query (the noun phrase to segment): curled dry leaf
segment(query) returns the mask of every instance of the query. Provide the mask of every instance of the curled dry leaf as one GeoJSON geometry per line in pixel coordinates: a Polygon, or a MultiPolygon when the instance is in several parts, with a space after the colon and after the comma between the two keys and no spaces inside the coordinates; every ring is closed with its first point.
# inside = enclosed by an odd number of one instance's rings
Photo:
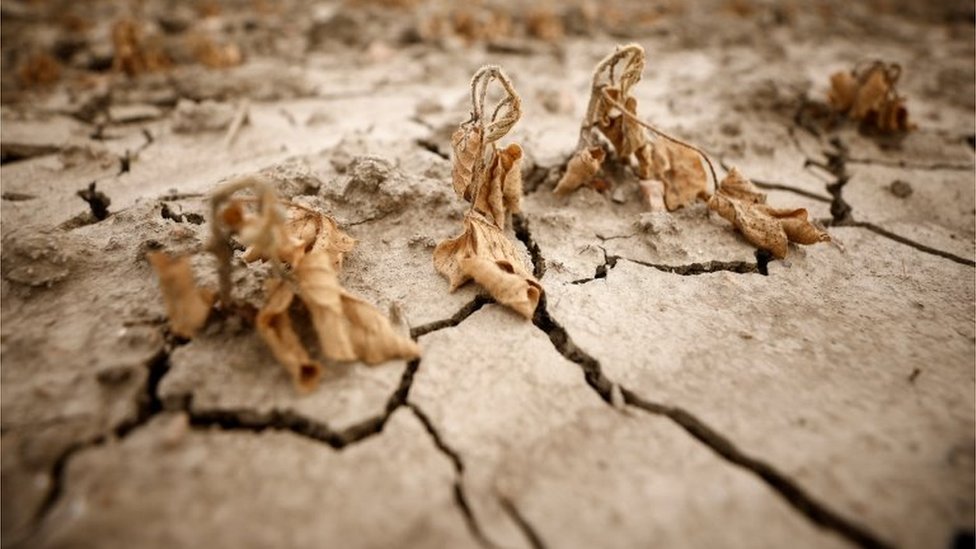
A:
{"type": "MultiPolygon", "coordinates": [[[[340,229],[334,219],[327,215],[302,207],[291,205],[286,214],[287,221],[282,224],[275,221],[270,225],[261,216],[244,214],[239,230],[243,241],[245,234],[251,234],[260,231],[263,226],[277,233],[274,239],[277,259],[293,267],[299,263],[306,253],[314,247],[328,254],[332,259],[335,270],[341,269],[344,254],[354,248],[355,240],[340,229]]],[[[245,251],[242,257],[246,262],[262,259],[270,259],[268,248],[251,245],[245,251]]]]}
{"type": "Polygon", "coordinates": [[[325,250],[314,249],[301,260],[296,269],[296,275],[301,298],[308,309],[317,334],[322,353],[330,359],[340,361],[360,360],[368,364],[376,364],[393,359],[412,359],[420,356],[420,349],[416,342],[396,332],[388,319],[373,306],[348,293],[340,286],[334,266],[334,258],[325,250]]]}
{"type": "Polygon", "coordinates": [[[733,168],[722,182],[718,190],[708,201],[708,207],[733,224],[752,244],[769,251],[777,258],[781,259],[787,256],[789,242],[808,244],[830,241],[830,235],[811,223],[806,209],[776,209],[766,204],[766,195],[762,193],[749,181],[733,168]]]}
{"type": "Polygon", "coordinates": [[[521,147],[517,144],[511,144],[507,148],[493,151],[492,160],[483,183],[478,190],[472,207],[493,220],[496,226],[502,229],[505,225],[506,212],[517,213],[521,211],[520,205],[522,193],[521,161],[523,154],[521,147]]]}
{"type": "Polygon", "coordinates": [[[158,276],[168,315],[170,328],[173,333],[184,338],[192,338],[205,323],[209,315],[215,295],[213,291],[197,287],[188,256],[171,257],[163,252],[151,252],[146,256],[158,276]]]}
{"type": "Polygon", "coordinates": [[[516,248],[499,227],[478,212],[471,211],[465,216],[463,233],[457,237],[440,242],[434,250],[434,267],[449,280],[452,292],[472,279],[484,287],[496,300],[527,318],[531,318],[537,306],[543,290],[538,281],[530,274],[516,248]]]}
{"type": "Polygon", "coordinates": [[[904,104],[904,98],[897,94],[896,85],[901,73],[900,65],[888,64],[878,61],[864,67],[856,68],[852,71],[835,73],[831,78],[831,88],[828,94],[828,102],[834,110],[862,123],[863,127],[890,133],[907,131],[914,127],[908,120],[907,110],[904,104]]]}
{"type": "Polygon", "coordinates": [[[256,330],[276,359],[289,373],[297,390],[306,393],[316,388],[322,373],[322,365],[312,360],[294,329],[288,311],[294,297],[294,293],[287,284],[280,280],[273,280],[268,287],[268,299],[256,316],[256,330]]]}
{"type": "MultiPolygon", "coordinates": [[[[633,116],[626,116],[607,101],[600,100],[599,113],[597,123],[598,128],[612,144],[619,158],[624,159],[628,158],[646,144],[648,140],[645,130],[635,122],[637,103],[636,98],[629,96],[624,98],[623,103],[627,111],[633,116]]],[[[605,89],[605,93],[614,101],[621,102],[621,93],[619,89],[613,87],[605,89]]]]}
{"type": "Polygon", "coordinates": [[[707,193],[708,185],[708,177],[702,164],[701,157],[696,151],[664,139],[658,139],[654,142],[647,144],[638,150],[638,175],[643,179],[656,179],[662,181],[665,187],[664,200],[668,211],[672,211],[692,203],[700,196],[707,193]]]}
{"type": "Polygon", "coordinates": [[[553,192],[558,195],[563,195],[571,193],[581,186],[587,183],[598,173],[605,158],[606,153],[601,146],[580,149],[576,152],[567,165],[567,169],[555,187],[553,192]]]}

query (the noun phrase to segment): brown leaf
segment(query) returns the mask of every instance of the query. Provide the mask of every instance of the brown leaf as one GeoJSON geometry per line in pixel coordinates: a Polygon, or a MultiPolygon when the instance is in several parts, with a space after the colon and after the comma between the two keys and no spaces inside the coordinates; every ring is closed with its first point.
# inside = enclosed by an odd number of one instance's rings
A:
{"type": "Polygon", "coordinates": [[[592,147],[578,150],[567,164],[567,169],[553,191],[556,195],[565,195],[571,193],[584,184],[588,183],[599,171],[602,164],[605,159],[605,152],[602,147],[592,147]]]}
{"type": "Polygon", "coordinates": [[[481,129],[477,127],[461,126],[452,136],[451,142],[454,155],[452,171],[453,186],[458,196],[470,202],[476,190],[475,179],[479,175],[474,172],[477,167],[483,151],[481,129]]]}
{"type": "Polygon", "coordinates": [[[872,111],[877,112],[886,100],[890,86],[883,68],[878,66],[869,72],[860,85],[850,112],[850,116],[856,120],[860,120],[864,118],[872,111]]]}
{"type": "Polygon", "coordinates": [[[368,364],[376,364],[393,359],[411,359],[419,356],[420,350],[416,342],[395,332],[388,319],[371,305],[348,293],[339,285],[334,265],[334,257],[324,250],[313,248],[299,263],[296,270],[300,297],[308,309],[317,334],[322,353],[331,360],[344,361],[359,360],[368,364]]]}
{"type": "Polygon", "coordinates": [[[206,322],[215,296],[214,292],[196,287],[189,256],[172,257],[162,252],[150,252],[147,257],[158,276],[168,314],[170,327],[173,333],[181,337],[192,338],[206,322]]]}
{"type": "Polygon", "coordinates": [[[776,209],[765,204],[766,195],[758,191],[754,185],[733,168],[722,182],[718,190],[708,201],[708,207],[733,224],[749,242],[772,253],[775,257],[781,259],[787,256],[789,241],[805,244],[829,241],[830,237],[827,233],[809,222],[806,209],[776,209]]]}
{"type": "Polygon", "coordinates": [[[507,148],[494,151],[486,180],[477,191],[474,203],[474,208],[488,217],[500,228],[505,227],[506,212],[516,213],[520,211],[520,206],[522,191],[521,166],[522,150],[518,144],[511,144],[507,148]]]}
{"type": "Polygon", "coordinates": [[[849,72],[839,72],[831,75],[831,89],[828,93],[828,100],[832,108],[837,112],[846,113],[853,105],[857,95],[857,91],[859,86],[855,77],[849,72]]]}
{"type": "Polygon", "coordinates": [[[240,206],[233,203],[222,213],[226,222],[242,235],[241,239],[266,244],[249,246],[241,257],[247,262],[270,258],[271,250],[275,250],[278,260],[294,267],[308,251],[314,248],[327,252],[333,260],[334,266],[337,270],[341,268],[344,253],[350,251],[355,244],[355,240],[339,229],[337,224],[333,218],[319,212],[296,206],[290,206],[286,214],[287,222],[281,223],[277,219],[266,220],[267,215],[251,215],[240,212],[240,206]],[[263,231],[274,232],[273,239],[255,236],[263,231]]]}
{"type": "Polygon", "coordinates": [[[496,300],[528,318],[532,317],[543,291],[541,286],[525,267],[522,258],[513,244],[497,226],[477,212],[469,212],[464,221],[465,231],[457,237],[439,243],[434,252],[434,264],[436,269],[449,280],[451,292],[472,279],[487,289],[496,300]]]}
{"type": "Polygon", "coordinates": [[[269,284],[267,301],[257,315],[255,324],[257,332],[271,350],[275,358],[290,374],[297,390],[304,393],[310,392],[317,387],[323,369],[320,364],[312,360],[293,328],[288,310],[294,298],[294,293],[287,284],[280,280],[274,280],[269,284]]]}
{"type": "MultiPolygon", "coordinates": [[[[616,107],[602,100],[600,108],[601,112],[597,126],[613,145],[618,157],[627,158],[647,143],[647,135],[643,128],[632,119],[618,112],[614,114],[616,107]]],[[[622,102],[630,114],[636,116],[637,99],[628,95],[622,102]]],[[[614,100],[620,102],[620,91],[615,88],[607,88],[606,93],[614,100]]]]}
{"type": "Polygon", "coordinates": [[[690,204],[700,195],[707,192],[708,177],[702,164],[700,155],[694,150],[663,139],[659,139],[653,143],[649,143],[638,150],[638,175],[643,179],[657,179],[663,181],[665,186],[665,203],[668,210],[672,211],[690,204]]]}

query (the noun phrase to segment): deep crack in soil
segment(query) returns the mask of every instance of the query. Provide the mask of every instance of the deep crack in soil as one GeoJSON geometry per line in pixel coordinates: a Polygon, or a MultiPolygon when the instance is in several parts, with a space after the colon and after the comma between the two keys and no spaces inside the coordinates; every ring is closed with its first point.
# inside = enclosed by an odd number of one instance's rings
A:
{"type": "Polygon", "coordinates": [[[830,141],[835,148],[834,152],[829,150],[824,152],[827,162],[821,163],[811,159],[806,159],[805,166],[815,166],[834,176],[835,180],[827,184],[826,188],[832,197],[830,210],[832,218],[829,222],[829,226],[844,227],[865,228],[881,236],[923,252],[950,260],[960,264],[976,267],[976,261],[953,254],[921,243],[892,232],[873,223],[854,220],[852,206],[843,198],[843,190],[850,180],[851,176],[847,173],[846,164],[853,161],[848,156],[847,148],[837,137],[830,141]]]}
{"type": "Polygon", "coordinates": [[[462,514],[468,528],[475,539],[484,547],[497,547],[485,534],[471,508],[464,486],[464,463],[459,453],[447,444],[429,417],[417,404],[408,402],[406,404],[429,433],[435,445],[452,463],[455,470],[454,495],[456,504],[462,514]]]}
{"type": "MultiPolygon", "coordinates": [[[[886,548],[891,546],[864,526],[841,515],[816,499],[786,475],[764,461],[750,456],[738,448],[727,438],[688,411],[678,407],[664,405],[647,400],[627,388],[619,386],[626,404],[650,413],[668,418],[725,460],[752,473],[778,494],[792,507],[813,522],[862,547],[873,548],[886,548]]],[[[557,351],[566,358],[581,367],[587,382],[605,402],[613,406],[614,383],[605,376],[598,361],[575,344],[567,332],[549,313],[543,296],[533,320],[534,325],[547,334],[557,351]]]]}
{"type": "MultiPolygon", "coordinates": [[[[407,363],[397,388],[389,397],[382,413],[359,422],[340,431],[333,430],[326,424],[290,410],[274,409],[263,414],[246,409],[227,409],[193,410],[191,394],[179,395],[162,400],[159,395],[159,385],[170,369],[170,355],[175,348],[189,342],[167,335],[165,344],[147,363],[148,372],[143,390],[136,395],[136,414],[104,433],[69,445],[55,460],[50,470],[51,485],[33,518],[31,528],[23,540],[28,540],[38,533],[40,526],[64,493],[67,467],[73,457],[81,451],[102,445],[111,440],[124,439],[162,412],[181,412],[187,415],[191,427],[197,429],[217,428],[228,431],[261,432],[267,430],[286,431],[327,445],[337,450],[381,433],[392,413],[403,406],[409,407],[428,430],[438,448],[450,458],[458,474],[454,489],[456,502],[472,534],[481,545],[489,547],[495,546],[485,536],[470,508],[461,479],[463,464],[458,454],[445,444],[429,419],[416,405],[408,402],[409,391],[421,362],[418,358],[407,363]]],[[[429,323],[411,330],[411,337],[415,340],[424,335],[443,329],[456,326],[486,304],[494,302],[489,296],[479,295],[449,318],[429,323]]]]}

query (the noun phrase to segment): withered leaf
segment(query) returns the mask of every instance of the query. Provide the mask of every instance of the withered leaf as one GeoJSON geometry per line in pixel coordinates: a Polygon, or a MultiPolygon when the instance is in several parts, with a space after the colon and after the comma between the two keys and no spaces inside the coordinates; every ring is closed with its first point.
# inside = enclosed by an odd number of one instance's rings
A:
{"type": "Polygon", "coordinates": [[[605,158],[605,150],[601,147],[579,149],[567,164],[567,169],[555,187],[553,192],[558,195],[563,195],[571,193],[581,186],[587,183],[598,173],[605,158]]]}
{"type": "Polygon", "coordinates": [[[701,158],[696,151],[664,139],[659,139],[638,149],[638,175],[643,179],[657,179],[663,181],[665,186],[665,203],[668,210],[672,211],[685,206],[696,200],[698,196],[707,192],[708,177],[702,163],[701,158]]]}
{"type": "Polygon", "coordinates": [[[520,207],[522,192],[521,163],[523,153],[521,147],[516,144],[512,144],[507,147],[493,152],[492,159],[488,172],[488,176],[478,190],[474,202],[474,208],[488,217],[500,228],[505,227],[506,212],[518,213],[521,209],[520,207]]]}
{"type": "Polygon", "coordinates": [[[411,359],[419,356],[420,350],[416,342],[396,332],[387,318],[371,305],[348,293],[340,286],[334,266],[334,258],[324,250],[312,249],[298,264],[296,271],[300,297],[308,309],[317,334],[322,353],[330,359],[340,361],[360,360],[368,364],[376,364],[393,359],[411,359]]]}
{"type": "Polygon", "coordinates": [[[749,242],[772,253],[775,257],[781,259],[786,257],[790,241],[802,244],[811,244],[830,240],[829,234],[812,224],[805,209],[777,209],[766,205],[766,195],[762,193],[749,181],[733,168],[722,182],[717,192],[709,199],[708,206],[735,226],[749,242]]]}
{"type": "Polygon", "coordinates": [[[452,171],[452,177],[454,189],[458,196],[470,202],[476,189],[476,178],[478,174],[474,172],[483,153],[482,128],[475,126],[462,126],[452,135],[452,147],[454,155],[452,171]]]}
{"type": "Polygon", "coordinates": [[[192,338],[205,323],[209,315],[215,296],[213,291],[196,287],[189,256],[180,256],[173,258],[162,252],[150,252],[147,257],[158,276],[168,315],[170,328],[173,333],[184,338],[192,338]]]}
{"type": "MultiPolygon", "coordinates": [[[[613,145],[619,158],[628,158],[647,143],[647,135],[643,128],[630,117],[626,116],[619,112],[614,113],[616,107],[604,100],[600,103],[600,113],[597,126],[613,145]]],[[[622,101],[627,111],[636,117],[637,101],[633,96],[628,96],[622,101]]],[[[604,90],[612,100],[620,102],[620,90],[612,87],[604,90]]]]}
{"type": "Polygon", "coordinates": [[[280,280],[274,280],[269,284],[267,301],[256,316],[256,329],[276,359],[290,374],[297,390],[304,393],[310,392],[316,388],[323,371],[322,366],[311,358],[294,330],[288,310],[294,298],[294,293],[288,285],[280,280]]]}
{"type": "Polygon", "coordinates": [[[487,289],[496,300],[527,318],[532,317],[543,291],[541,286],[525,267],[523,261],[514,245],[496,225],[477,212],[469,212],[464,221],[464,232],[456,238],[446,240],[438,244],[433,255],[435,268],[447,278],[453,291],[472,279],[487,289]]]}
{"type": "Polygon", "coordinates": [[[293,267],[314,247],[327,253],[332,257],[335,269],[341,269],[343,255],[354,247],[356,241],[339,229],[333,217],[309,209],[293,205],[288,208],[285,222],[281,224],[280,219],[266,219],[270,214],[257,215],[234,212],[234,203],[225,210],[225,217],[239,217],[241,221],[237,223],[237,231],[245,243],[256,242],[260,245],[251,244],[245,251],[242,257],[248,262],[260,259],[270,259],[271,249],[276,250],[277,259],[293,267]],[[274,239],[255,237],[263,231],[275,232],[274,239]]]}

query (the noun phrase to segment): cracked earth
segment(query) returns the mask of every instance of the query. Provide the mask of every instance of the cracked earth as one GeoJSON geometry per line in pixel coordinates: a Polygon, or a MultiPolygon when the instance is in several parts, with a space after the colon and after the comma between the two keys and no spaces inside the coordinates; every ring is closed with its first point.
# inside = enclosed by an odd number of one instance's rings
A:
{"type": "MultiPolygon", "coordinates": [[[[759,2],[699,2],[629,29],[570,34],[555,44],[527,41],[465,45],[397,40],[416,13],[324,3],[305,17],[268,18],[280,42],[250,54],[242,66],[218,71],[182,66],[167,74],[116,80],[106,100],[54,90],[4,93],[2,188],[2,542],[4,547],[936,547],[972,546],[976,485],[974,287],[976,228],[973,17],[949,4],[927,12],[906,2],[784,8],[759,2]],[[404,320],[423,351],[419,361],[330,365],[316,392],[301,397],[253,330],[234,315],[217,315],[192,342],[172,336],[146,251],[200,251],[209,235],[207,194],[222,182],[256,172],[271,179],[281,195],[329,213],[358,241],[340,274],[343,286],[404,320]],[[792,248],[781,262],[754,248],[701,203],[667,214],[644,212],[633,175],[613,173],[612,189],[555,197],[551,191],[576,143],[593,65],[618,43],[637,40],[648,52],[647,70],[635,91],[643,117],[710,152],[722,174],[735,165],[779,205],[805,208],[828,229],[836,243],[792,248]],[[501,64],[523,97],[523,117],[506,140],[526,149],[524,212],[514,216],[510,234],[547,293],[529,322],[468,284],[452,294],[431,263],[434,244],[457,233],[465,208],[451,190],[450,134],[468,115],[468,79],[484,63],[501,64]],[[875,56],[902,64],[901,90],[918,129],[899,140],[872,138],[844,125],[829,131],[806,118],[805,104],[824,99],[830,74],[875,56]],[[93,182],[112,202],[99,221],[77,193],[93,182]],[[246,108],[248,122],[232,133],[225,131],[246,108]]],[[[41,26],[28,3],[4,3],[5,38],[41,26]]],[[[243,299],[260,304],[262,268],[237,265],[235,282],[243,299]]],[[[215,264],[202,254],[193,259],[198,279],[215,281],[215,264]]]]}

